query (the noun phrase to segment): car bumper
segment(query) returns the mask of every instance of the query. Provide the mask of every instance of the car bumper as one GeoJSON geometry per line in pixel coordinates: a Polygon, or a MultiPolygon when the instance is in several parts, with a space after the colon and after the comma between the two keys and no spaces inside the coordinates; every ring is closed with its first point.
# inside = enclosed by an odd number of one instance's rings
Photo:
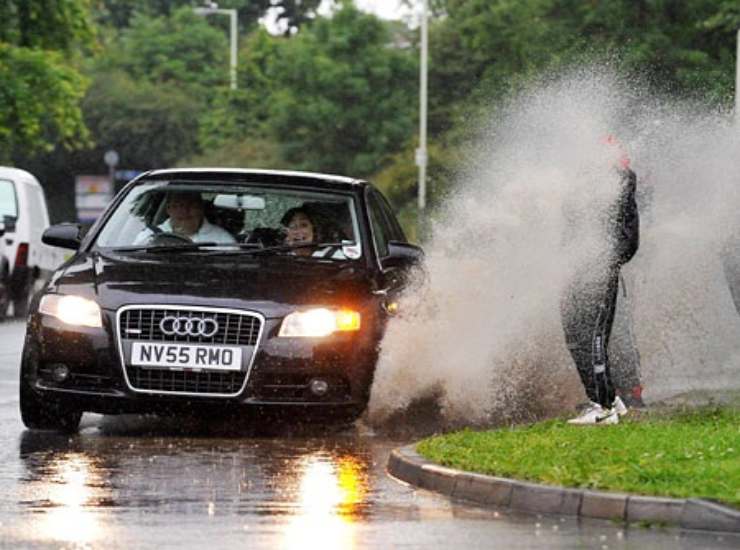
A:
{"type": "MultiPolygon", "coordinates": [[[[107,414],[176,412],[207,410],[222,412],[246,407],[259,408],[286,408],[315,410],[361,412],[366,405],[377,356],[377,338],[361,332],[328,337],[324,339],[289,339],[276,337],[279,321],[266,319],[262,339],[258,346],[245,382],[236,394],[225,396],[144,390],[135,388],[124,374],[123,358],[117,345],[112,315],[105,318],[103,328],[96,329],[67,326],[55,318],[35,313],[30,317],[23,355],[23,382],[42,397],[83,411],[107,414]],[[312,381],[326,381],[327,391],[319,395],[312,389],[312,381]],[[55,368],[63,364],[70,374],[63,380],[54,377],[55,368]]],[[[162,369],[161,375],[170,375],[169,369],[162,369]]]]}

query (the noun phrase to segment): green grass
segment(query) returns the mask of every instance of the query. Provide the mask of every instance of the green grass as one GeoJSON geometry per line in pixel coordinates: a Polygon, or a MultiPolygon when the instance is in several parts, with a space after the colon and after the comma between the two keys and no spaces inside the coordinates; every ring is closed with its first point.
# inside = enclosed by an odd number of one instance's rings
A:
{"type": "Polygon", "coordinates": [[[561,486],[621,491],[638,494],[681,498],[698,497],[717,500],[740,507],[740,409],[732,407],[715,408],[646,415],[633,419],[623,418],[619,425],[585,427],[571,426],[560,420],[551,420],[529,426],[480,432],[469,430],[428,438],[418,444],[417,451],[423,456],[437,463],[464,470],[561,486]]]}

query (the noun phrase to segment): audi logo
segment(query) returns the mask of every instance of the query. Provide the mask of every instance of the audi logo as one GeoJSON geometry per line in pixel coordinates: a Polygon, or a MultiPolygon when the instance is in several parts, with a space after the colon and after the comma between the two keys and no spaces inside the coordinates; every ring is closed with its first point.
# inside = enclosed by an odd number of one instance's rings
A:
{"type": "Polygon", "coordinates": [[[207,338],[214,336],[218,331],[219,327],[218,323],[212,318],[203,318],[205,319],[183,317],[165,316],[159,323],[160,330],[166,335],[171,336],[199,336],[207,338]]]}

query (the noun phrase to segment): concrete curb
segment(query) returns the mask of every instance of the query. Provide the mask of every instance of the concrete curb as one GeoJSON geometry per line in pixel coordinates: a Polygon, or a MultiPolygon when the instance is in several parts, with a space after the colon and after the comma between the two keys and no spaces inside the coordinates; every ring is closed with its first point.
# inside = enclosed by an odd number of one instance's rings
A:
{"type": "Polygon", "coordinates": [[[687,529],[740,533],[740,511],[703,499],[678,499],[565,488],[532,483],[461,471],[441,466],[427,460],[418,454],[413,444],[392,451],[388,463],[387,470],[390,475],[410,484],[456,498],[468,500],[483,505],[500,506],[527,512],[566,515],[631,522],[648,522],[676,526],[687,529]]]}

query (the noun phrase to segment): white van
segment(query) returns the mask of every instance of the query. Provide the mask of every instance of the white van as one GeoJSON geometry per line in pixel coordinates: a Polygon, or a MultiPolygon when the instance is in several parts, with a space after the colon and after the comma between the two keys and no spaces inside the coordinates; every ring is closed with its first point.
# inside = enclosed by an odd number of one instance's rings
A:
{"type": "Polygon", "coordinates": [[[42,232],[50,225],[46,202],[42,187],[33,175],[23,170],[0,166],[0,247],[0,288],[0,318],[4,317],[8,311],[8,305],[12,303],[14,316],[23,318],[26,316],[30,299],[35,292],[42,288],[54,269],[64,261],[63,251],[41,243],[42,232]]]}

